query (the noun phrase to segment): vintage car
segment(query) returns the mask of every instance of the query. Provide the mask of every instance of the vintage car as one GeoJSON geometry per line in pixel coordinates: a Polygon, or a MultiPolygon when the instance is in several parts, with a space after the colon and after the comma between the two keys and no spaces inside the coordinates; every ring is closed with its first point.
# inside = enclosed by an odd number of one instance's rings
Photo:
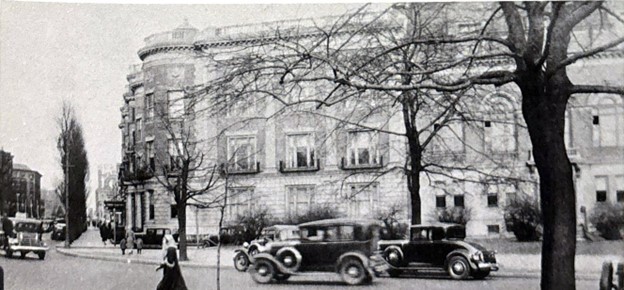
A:
{"type": "Polygon", "coordinates": [[[254,263],[250,270],[252,279],[258,283],[268,283],[272,281],[286,281],[290,276],[308,272],[337,272],[346,283],[351,285],[371,283],[373,278],[386,269],[386,264],[377,253],[377,247],[380,226],[379,222],[372,220],[342,219],[330,219],[299,224],[301,236],[300,240],[275,241],[267,243],[263,251],[254,256],[254,263]]]}
{"type": "Polygon", "coordinates": [[[379,246],[384,258],[390,266],[387,273],[393,277],[407,271],[426,272],[446,271],[452,279],[465,279],[471,276],[477,279],[482,279],[488,276],[491,271],[497,271],[498,267],[495,256],[495,252],[487,250],[479,244],[465,241],[465,227],[458,224],[437,223],[426,225],[415,225],[410,227],[410,240],[402,240],[380,241],[379,246]]]}
{"type": "Polygon", "coordinates": [[[9,234],[8,240],[5,240],[4,236],[4,232],[0,231],[0,243],[5,251],[7,257],[12,257],[14,253],[19,252],[23,259],[30,251],[36,253],[41,260],[45,259],[46,252],[49,248],[42,239],[43,229],[43,225],[41,221],[34,219],[23,219],[11,218],[11,222],[13,223],[13,233],[9,234]]]}
{"type": "Polygon", "coordinates": [[[162,248],[162,243],[163,237],[167,234],[172,234],[172,229],[163,227],[156,228],[148,228],[145,230],[145,234],[138,234],[140,233],[135,234],[135,239],[141,238],[143,242],[143,248],[154,248],[158,249],[162,248]]]}
{"type": "Polygon", "coordinates": [[[65,240],[65,231],[66,225],[65,220],[58,220],[54,222],[51,234],[51,239],[54,240],[61,241],[65,240]]]}
{"type": "Polygon", "coordinates": [[[242,248],[235,250],[234,261],[235,268],[239,271],[246,271],[251,263],[253,263],[253,256],[260,252],[264,251],[266,244],[273,241],[295,241],[300,239],[300,234],[298,226],[294,225],[275,225],[263,229],[259,237],[250,243],[244,242],[242,248]]]}

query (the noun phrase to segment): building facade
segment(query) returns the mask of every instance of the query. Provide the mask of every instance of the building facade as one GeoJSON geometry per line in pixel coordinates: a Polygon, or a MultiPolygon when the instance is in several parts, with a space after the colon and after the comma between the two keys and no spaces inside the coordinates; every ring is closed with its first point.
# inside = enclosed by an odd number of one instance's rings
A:
{"type": "Polygon", "coordinates": [[[38,172],[29,168],[28,166],[21,164],[14,164],[12,175],[12,183],[13,189],[16,195],[17,205],[17,212],[27,217],[38,218],[44,217],[45,213],[45,206],[44,201],[41,197],[41,179],[42,175],[38,172]]]}
{"type": "MultiPolygon", "coordinates": [[[[212,190],[227,192],[229,199],[225,207],[225,222],[233,222],[242,214],[266,209],[275,217],[283,219],[301,214],[317,206],[329,206],[349,217],[374,217],[395,207],[403,207],[399,217],[401,221],[409,222],[409,196],[405,175],[399,170],[390,170],[405,165],[406,140],[400,136],[349,126],[339,126],[331,119],[293,112],[269,118],[282,107],[276,100],[251,98],[242,105],[230,104],[218,115],[195,116],[193,120],[195,139],[204,141],[202,149],[207,161],[219,168],[227,168],[227,183],[212,190]]],[[[243,26],[197,29],[186,23],[176,29],[149,36],[138,53],[142,63],[131,67],[119,126],[122,136],[122,187],[126,195],[126,228],[141,231],[150,226],[177,227],[177,210],[171,193],[162,184],[162,177],[154,176],[158,165],[174,159],[179,143],[158,120],[162,112],[171,117],[186,109],[189,88],[200,87],[220,72],[214,59],[231,57],[239,47],[252,39],[249,35],[261,35],[262,29],[301,24],[286,21],[243,26]]],[[[483,112],[481,122],[454,125],[452,134],[440,132],[439,148],[433,145],[430,158],[450,159],[457,164],[491,172],[504,169],[517,182],[464,182],[472,173],[456,172],[457,178],[421,176],[422,217],[424,222],[437,220],[440,212],[447,209],[468,209],[470,217],[467,226],[468,234],[475,237],[502,237],[510,235],[505,229],[504,210],[507,199],[519,193],[537,195],[539,180],[531,158],[531,145],[521,113],[519,92],[512,86],[480,91],[485,104],[505,110],[494,113],[483,112]]],[[[579,223],[588,224],[585,215],[604,202],[624,203],[624,104],[621,97],[605,96],[576,96],[570,103],[566,120],[566,146],[575,170],[579,223]]],[[[573,78],[620,83],[624,68],[624,52],[613,51],[571,66],[573,78]]],[[[188,207],[186,233],[216,233],[219,217],[217,210],[188,207]]],[[[392,131],[400,131],[402,124],[400,116],[379,114],[366,120],[371,124],[392,131]]],[[[340,114],[346,107],[328,109],[327,114],[340,114]]],[[[204,106],[210,106],[214,100],[207,100],[204,106]]]]}
{"type": "Polygon", "coordinates": [[[12,188],[13,157],[10,152],[7,152],[3,150],[0,150],[0,211],[2,214],[7,213],[12,216],[15,214],[15,210],[16,198],[12,188]]]}

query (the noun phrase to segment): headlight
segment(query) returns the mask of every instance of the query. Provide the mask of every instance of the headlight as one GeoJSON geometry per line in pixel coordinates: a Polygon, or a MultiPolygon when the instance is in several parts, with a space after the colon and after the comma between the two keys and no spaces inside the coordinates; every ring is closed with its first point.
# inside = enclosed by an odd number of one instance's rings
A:
{"type": "Polygon", "coordinates": [[[483,253],[480,251],[475,252],[472,256],[472,260],[477,261],[482,261],[484,260],[483,253]]]}
{"type": "Polygon", "coordinates": [[[16,244],[18,243],[18,239],[16,238],[9,238],[8,240],[9,244],[16,244]]]}
{"type": "Polygon", "coordinates": [[[249,247],[249,243],[248,242],[244,242],[243,245],[244,248],[248,248],[249,247]]]}

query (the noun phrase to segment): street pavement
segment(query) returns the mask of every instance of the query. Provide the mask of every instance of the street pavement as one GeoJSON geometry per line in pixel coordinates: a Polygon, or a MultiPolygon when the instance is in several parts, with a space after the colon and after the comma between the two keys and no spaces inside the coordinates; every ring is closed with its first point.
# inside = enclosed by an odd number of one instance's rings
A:
{"type": "MultiPolygon", "coordinates": [[[[99,239],[99,232],[90,228],[79,240],[74,242],[71,249],[62,249],[63,243],[53,242],[50,250],[44,261],[38,260],[35,255],[29,254],[25,259],[0,257],[0,265],[5,271],[5,289],[136,289],[154,289],[162,276],[162,272],[154,270],[160,261],[160,250],[144,250],[142,255],[135,254],[122,256],[118,247],[104,246],[99,239]]],[[[539,289],[539,275],[522,274],[522,263],[512,263],[484,280],[455,281],[443,276],[416,277],[408,275],[398,278],[383,277],[375,280],[372,285],[363,287],[370,289],[489,289],[521,290],[539,289]],[[510,267],[519,264],[516,268],[510,267]]],[[[249,274],[237,272],[232,266],[233,247],[223,247],[223,267],[220,271],[221,289],[337,289],[345,287],[337,275],[329,273],[295,276],[285,283],[260,285],[252,281],[249,274]]],[[[203,249],[191,248],[189,252],[190,261],[181,263],[182,272],[189,289],[216,289],[216,248],[203,249]]],[[[577,289],[597,289],[599,273],[593,271],[590,276],[582,277],[577,281],[577,289]]]]}

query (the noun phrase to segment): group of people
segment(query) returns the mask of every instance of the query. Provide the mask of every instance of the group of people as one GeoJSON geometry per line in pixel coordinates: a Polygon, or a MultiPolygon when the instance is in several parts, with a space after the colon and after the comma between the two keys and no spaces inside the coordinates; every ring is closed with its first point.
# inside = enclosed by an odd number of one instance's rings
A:
{"type": "Polygon", "coordinates": [[[140,238],[136,238],[134,232],[131,231],[127,233],[125,238],[120,241],[120,248],[122,252],[122,255],[125,255],[125,250],[129,248],[129,255],[133,254],[133,250],[136,246],[137,251],[137,255],[142,253],[143,245],[143,240],[140,238]]]}

